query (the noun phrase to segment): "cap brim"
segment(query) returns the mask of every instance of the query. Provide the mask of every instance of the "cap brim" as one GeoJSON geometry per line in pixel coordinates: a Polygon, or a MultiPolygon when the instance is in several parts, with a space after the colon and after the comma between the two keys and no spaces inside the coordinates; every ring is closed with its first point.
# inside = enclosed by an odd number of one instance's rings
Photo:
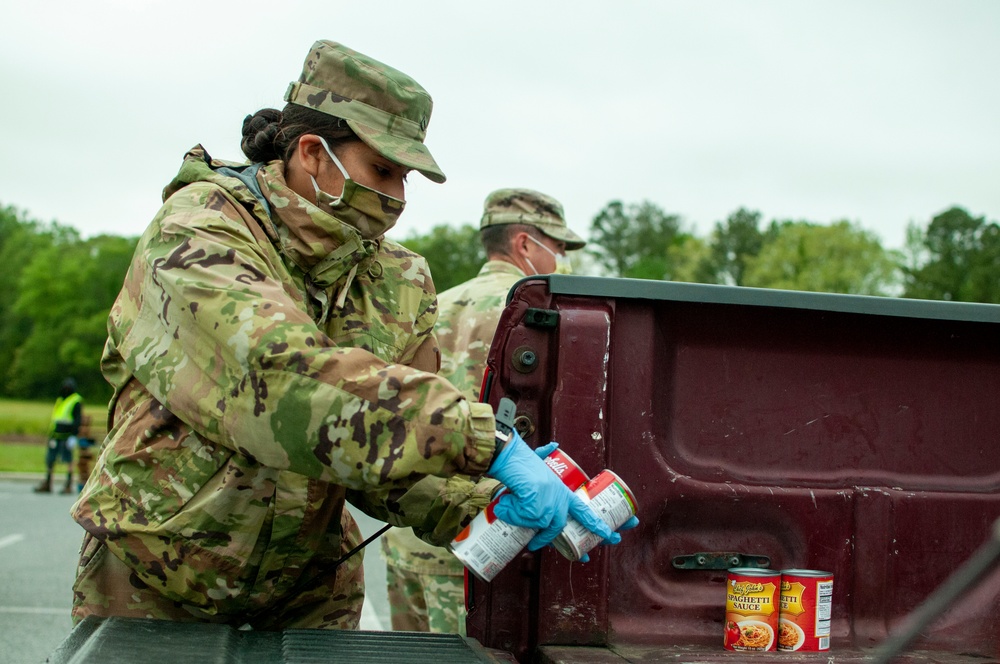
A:
{"type": "Polygon", "coordinates": [[[567,227],[559,225],[539,224],[535,222],[535,226],[546,235],[564,243],[567,251],[582,249],[586,245],[586,241],[567,227]]]}
{"type": "Polygon", "coordinates": [[[347,119],[348,124],[364,143],[391,161],[418,171],[433,182],[442,183],[446,181],[446,177],[439,167],[427,148],[422,142],[393,135],[370,127],[353,120],[347,119]]]}

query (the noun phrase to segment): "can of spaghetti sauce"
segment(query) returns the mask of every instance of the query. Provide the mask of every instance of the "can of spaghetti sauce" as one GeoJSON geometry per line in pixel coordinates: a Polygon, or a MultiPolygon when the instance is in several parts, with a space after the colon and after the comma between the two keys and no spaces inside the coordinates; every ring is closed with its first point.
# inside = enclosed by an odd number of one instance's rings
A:
{"type": "Polygon", "coordinates": [[[778,591],[781,579],[779,572],[767,569],[751,568],[730,568],[728,572],[726,609],[724,629],[724,646],[727,650],[742,651],[776,651],[778,619],[778,591]]]}
{"type": "Polygon", "coordinates": [[[833,581],[833,574],[829,572],[801,569],[781,570],[779,626],[778,627],[778,649],[785,651],[829,651],[830,645],[833,581]]]}
{"type": "MultiPolygon", "coordinates": [[[[575,492],[613,532],[637,513],[637,504],[633,493],[621,478],[612,471],[604,469],[575,492]]],[[[590,531],[574,519],[570,518],[563,530],[552,542],[554,548],[571,561],[578,561],[591,549],[601,543],[602,537],[590,531]]]]}
{"type": "MultiPolygon", "coordinates": [[[[495,507],[504,492],[500,492],[459,534],[451,543],[450,549],[469,571],[481,580],[489,582],[525,547],[537,531],[530,528],[515,526],[498,519],[495,514],[495,507]]],[[[588,481],[588,477],[569,455],[557,448],[543,460],[547,466],[572,490],[576,490],[588,481]]]]}

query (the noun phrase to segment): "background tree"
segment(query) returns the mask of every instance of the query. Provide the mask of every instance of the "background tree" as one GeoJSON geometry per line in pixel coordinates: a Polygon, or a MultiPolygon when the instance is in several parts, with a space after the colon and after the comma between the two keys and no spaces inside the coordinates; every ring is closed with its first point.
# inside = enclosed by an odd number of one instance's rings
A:
{"type": "Polygon", "coordinates": [[[767,232],[759,254],[747,260],[743,281],[745,286],[807,291],[870,295],[889,295],[898,283],[897,254],[884,250],[876,235],[843,220],[829,225],[821,225],[803,221],[774,221],[767,232]]]}
{"type": "Polygon", "coordinates": [[[650,279],[672,279],[670,248],[683,241],[680,216],[666,214],[663,210],[648,201],[626,206],[620,201],[612,201],[593,218],[587,250],[610,276],[650,279]]]}
{"type": "Polygon", "coordinates": [[[751,211],[741,207],[730,215],[725,222],[716,222],[708,243],[708,252],[699,265],[694,280],[702,282],[729,285],[744,285],[744,277],[747,261],[758,255],[764,243],[764,233],[760,230],[761,212],[751,211]]]}
{"type": "Polygon", "coordinates": [[[676,235],[674,243],[668,250],[667,255],[671,273],[671,280],[675,281],[686,282],[713,283],[705,280],[702,275],[702,266],[709,260],[711,248],[706,241],[692,234],[684,233],[676,235]]]}
{"type": "Polygon", "coordinates": [[[66,375],[76,378],[81,393],[89,401],[106,401],[112,392],[100,373],[100,359],[107,334],[107,319],[110,308],[121,286],[137,240],[105,235],[83,241],[75,230],[54,224],[36,235],[35,249],[22,264],[15,291],[17,295],[11,310],[23,325],[5,376],[4,393],[21,398],[51,398],[66,375]]]}
{"type": "Polygon", "coordinates": [[[99,238],[84,242],[74,235],[66,241],[60,241],[35,254],[23,271],[16,310],[33,321],[31,331],[18,348],[8,381],[8,388],[15,393],[41,396],[69,374],[75,377],[82,393],[90,400],[103,400],[110,395],[110,389],[99,373],[99,362],[105,338],[108,312],[123,279],[134,244],[120,238],[99,238]]]}
{"type": "Polygon", "coordinates": [[[1000,229],[996,222],[987,222],[984,217],[972,217],[964,208],[952,207],[933,218],[923,234],[913,224],[908,230],[908,252],[910,260],[903,268],[905,276],[904,297],[992,303],[1000,303],[1000,229]]]}
{"type": "Polygon", "coordinates": [[[4,266],[0,270],[0,394],[4,394],[4,387],[7,381],[10,367],[12,366],[16,349],[31,330],[31,319],[16,312],[13,306],[17,298],[20,276],[31,255],[51,239],[42,234],[37,223],[26,219],[23,214],[16,209],[8,206],[0,208],[0,266],[4,266]]]}
{"type": "Polygon", "coordinates": [[[413,233],[399,241],[402,245],[426,258],[430,267],[435,286],[439,293],[476,276],[487,259],[481,243],[478,227],[470,224],[464,224],[458,228],[445,224],[434,226],[427,234],[413,233]]]}
{"type": "MultiPolygon", "coordinates": [[[[905,253],[885,251],[875,235],[844,220],[827,226],[803,221],[773,222],[761,230],[761,213],[741,207],[717,224],[707,240],[682,229],[680,216],[667,214],[649,201],[629,206],[613,200],[593,218],[587,250],[570,255],[579,273],[816,291],[880,295],[902,292],[908,297],[1000,303],[1000,226],[956,206],[932,218],[926,229],[910,224],[905,253]]],[[[71,227],[35,221],[12,206],[0,208],[0,396],[49,400],[67,373],[75,376],[87,400],[102,401],[111,393],[99,371],[109,309],[120,288],[138,238],[102,236],[85,240],[71,227]]],[[[477,226],[440,224],[425,234],[412,234],[401,243],[427,258],[439,292],[474,277],[485,260],[477,226]]]]}

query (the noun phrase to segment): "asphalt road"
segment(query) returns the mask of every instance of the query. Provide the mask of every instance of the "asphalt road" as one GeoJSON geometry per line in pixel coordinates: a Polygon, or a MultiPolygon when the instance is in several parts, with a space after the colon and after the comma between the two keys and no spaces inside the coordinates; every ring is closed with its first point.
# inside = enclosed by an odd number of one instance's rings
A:
{"type": "MultiPolygon", "coordinates": [[[[71,631],[72,626],[69,614],[72,601],[72,585],[83,531],[68,515],[75,497],[56,494],[35,494],[31,489],[37,480],[12,478],[0,478],[0,664],[37,664],[43,662],[71,631]]],[[[365,561],[367,589],[361,629],[387,630],[390,624],[385,584],[385,566],[379,554],[379,540],[369,546],[365,561]]],[[[366,538],[384,524],[354,512],[360,527],[366,538]]]]}

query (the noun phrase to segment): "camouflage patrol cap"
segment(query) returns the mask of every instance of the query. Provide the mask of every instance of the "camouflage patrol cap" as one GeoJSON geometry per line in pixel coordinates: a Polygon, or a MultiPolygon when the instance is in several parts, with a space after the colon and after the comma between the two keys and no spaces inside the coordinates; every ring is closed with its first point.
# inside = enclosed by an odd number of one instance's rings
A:
{"type": "Polygon", "coordinates": [[[313,45],[306,59],[299,80],[290,83],[284,98],[286,102],[314,109],[345,120],[362,141],[391,161],[417,170],[434,182],[445,182],[445,176],[423,143],[432,110],[432,99],[425,89],[408,76],[397,70],[336,42],[321,40],[313,45]]]}
{"type": "Polygon", "coordinates": [[[484,211],[480,225],[481,230],[487,227],[506,224],[522,224],[534,227],[553,239],[564,242],[568,251],[582,248],[586,243],[583,239],[567,227],[562,206],[556,199],[536,191],[525,189],[506,188],[497,190],[489,194],[484,203],[484,211]]]}

